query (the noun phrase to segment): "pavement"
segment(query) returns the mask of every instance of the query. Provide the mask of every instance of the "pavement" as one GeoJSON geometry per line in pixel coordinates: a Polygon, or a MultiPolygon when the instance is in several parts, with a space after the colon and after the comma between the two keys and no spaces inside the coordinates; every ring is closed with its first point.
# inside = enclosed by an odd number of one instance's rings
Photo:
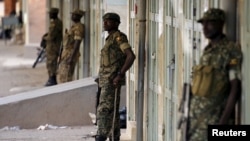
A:
{"type": "Polygon", "coordinates": [[[32,66],[37,56],[37,47],[25,47],[22,45],[17,45],[13,44],[9,41],[6,42],[2,40],[0,40],[0,80],[1,78],[0,85],[0,97],[8,96],[11,95],[30,90],[44,87],[44,85],[48,78],[46,68],[45,62],[38,63],[36,67],[32,69],[32,66]]]}
{"type": "MultiPolygon", "coordinates": [[[[0,94],[0,98],[16,94],[23,92],[41,88],[43,87],[48,78],[47,73],[45,62],[38,63],[36,67],[32,69],[32,66],[37,56],[37,51],[36,47],[25,47],[22,45],[15,45],[8,41],[7,42],[0,40],[0,94]]],[[[40,125],[44,128],[37,127],[36,129],[21,129],[17,126],[13,127],[5,127],[0,130],[0,141],[94,141],[94,137],[90,137],[96,132],[96,126],[88,126],[66,127],[57,127],[53,125],[40,125]]]]}
{"type": "Polygon", "coordinates": [[[54,129],[39,130],[35,129],[11,129],[7,130],[3,129],[0,130],[0,141],[92,141],[96,140],[92,137],[96,130],[96,127],[92,126],[80,126],[78,127],[69,127],[54,129]]]}

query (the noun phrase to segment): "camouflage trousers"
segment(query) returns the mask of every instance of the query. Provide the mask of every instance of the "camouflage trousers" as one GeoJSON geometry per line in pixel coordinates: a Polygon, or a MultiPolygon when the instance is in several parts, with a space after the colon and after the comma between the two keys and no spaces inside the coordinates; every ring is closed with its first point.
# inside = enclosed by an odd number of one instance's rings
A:
{"type": "Polygon", "coordinates": [[[54,54],[47,54],[46,58],[47,56],[46,65],[49,77],[54,76],[56,75],[57,71],[57,63],[58,55],[54,54]]]}
{"type": "Polygon", "coordinates": [[[73,81],[73,77],[75,68],[76,62],[74,62],[71,64],[70,65],[65,62],[67,61],[62,61],[59,66],[58,73],[60,83],[68,82],[73,81]]]}
{"type": "Polygon", "coordinates": [[[115,100],[115,94],[116,88],[111,84],[107,84],[109,85],[106,85],[101,88],[101,92],[99,100],[99,104],[97,110],[97,126],[98,124],[97,136],[101,136],[106,137],[112,139],[113,133],[114,131],[114,139],[115,141],[119,140],[120,136],[120,121],[119,114],[120,96],[120,91],[121,87],[120,86],[117,88],[116,101],[115,100]],[[116,106],[116,110],[114,127],[112,130],[113,123],[114,105],[115,104],[116,106]]]}
{"type": "MultiPolygon", "coordinates": [[[[207,141],[208,134],[207,133],[208,125],[215,125],[219,123],[219,121],[224,109],[226,101],[226,98],[223,97],[223,95],[221,95],[210,98],[196,96],[192,96],[190,100],[190,108],[188,126],[189,126],[188,133],[188,140],[186,141],[207,141]]],[[[234,121],[232,117],[231,116],[227,124],[233,124],[234,121]]],[[[232,116],[235,114],[233,112],[232,116]]]]}

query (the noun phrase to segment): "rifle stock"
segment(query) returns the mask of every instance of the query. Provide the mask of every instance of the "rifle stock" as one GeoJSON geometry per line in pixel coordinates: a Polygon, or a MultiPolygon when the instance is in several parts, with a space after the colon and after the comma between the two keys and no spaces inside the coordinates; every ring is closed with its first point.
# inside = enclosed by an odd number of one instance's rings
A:
{"type": "Polygon", "coordinates": [[[40,47],[43,49],[41,50],[40,51],[37,58],[36,59],[32,66],[32,68],[35,68],[40,59],[43,59],[41,58],[44,53],[45,53],[45,49],[47,45],[47,43],[46,39],[45,39],[48,34],[49,33],[45,33],[42,37],[40,44],[40,47]]]}
{"type": "Polygon", "coordinates": [[[190,85],[188,83],[184,83],[183,88],[183,93],[181,103],[179,109],[180,114],[181,112],[181,116],[178,122],[178,129],[181,130],[181,136],[182,134],[181,141],[186,141],[187,139],[187,132],[188,128],[189,114],[190,98],[190,85]]]}

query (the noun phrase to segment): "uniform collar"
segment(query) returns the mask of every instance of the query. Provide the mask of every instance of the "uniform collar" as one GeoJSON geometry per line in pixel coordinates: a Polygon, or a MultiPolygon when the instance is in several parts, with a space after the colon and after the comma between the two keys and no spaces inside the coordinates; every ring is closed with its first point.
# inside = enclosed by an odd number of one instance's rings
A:
{"type": "Polygon", "coordinates": [[[223,34],[223,37],[219,40],[218,40],[216,44],[211,44],[211,42],[209,42],[209,43],[205,48],[205,50],[207,50],[211,48],[214,48],[219,47],[224,45],[229,41],[227,37],[225,37],[227,36],[223,34]]]}
{"type": "Polygon", "coordinates": [[[114,30],[108,33],[110,34],[107,36],[106,40],[112,37],[113,37],[113,34],[114,36],[116,32],[119,32],[119,30],[114,30]]]}

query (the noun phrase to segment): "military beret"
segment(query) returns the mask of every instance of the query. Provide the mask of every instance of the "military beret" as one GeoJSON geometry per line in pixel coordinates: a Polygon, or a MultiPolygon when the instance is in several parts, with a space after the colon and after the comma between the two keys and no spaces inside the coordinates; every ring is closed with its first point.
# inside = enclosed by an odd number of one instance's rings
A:
{"type": "Polygon", "coordinates": [[[210,8],[210,9],[205,12],[204,11],[203,17],[198,20],[197,22],[201,23],[202,22],[205,20],[209,20],[222,21],[224,22],[225,20],[225,12],[223,10],[216,8],[210,8]]]}
{"type": "Polygon", "coordinates": [[[116,21],[120,23],[120,16],[118,14],[114,13],[106,13],[105,15],[104,13],[103,20],[106,19],[110,19],[116,21]]]}
{"type": "Polygon", "coordinates": [[[72,14],[79,15],[81,18],[83,16],[85,12],[79,9],[75,9],[72,13],[71,11],[72,14]]]}
{"type": "Polygon", "coordinates": [[[49,12],[50,13],[58,13],[59,11],[59,9],[57,8],[51,8],[49,12]]]}

